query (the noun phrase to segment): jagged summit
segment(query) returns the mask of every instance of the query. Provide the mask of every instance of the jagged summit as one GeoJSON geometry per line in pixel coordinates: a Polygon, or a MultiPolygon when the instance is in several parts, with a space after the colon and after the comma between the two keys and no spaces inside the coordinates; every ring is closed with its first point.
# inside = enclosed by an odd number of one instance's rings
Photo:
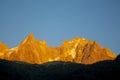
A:
{"type": "Polygon", "coordinates": [[[5,43],[4,45],[1,41],[0,43],[0,57],[3,58],[5,52],[6,53],[9,49],[5,43]]]}
{"type": "Polygon", "coordinates": [[[33,33],[31,33],[20,43],[23,44],[27,42],[33,42],[35,40],[34,37],[33,33]]]}
{"type": "Polygon", "coordinates": [[[6,49],[8,49],[7,45],[2,43],[1,41],[0,44],[0,51],[6,49]]]}
{"type": "Polygon", "coordinates": [[[26,38],[29,40],[34,40],[34,36],[33,33],[30,33],[28,37],[26,38]]]}
{"type": "MultiPolygon", "coordinates": [[[[11,49],[7,49],[7,51],[0,51],[0,58],[9,60],[22,61],[26,62],[39,64],[44,63],[50,61],[63,61],[67,62],[67,61],[86,64],[91,64],[99,61],[106,60],[110,60],[115,59],[116,55],[108,49],[106,48],[101,47],[96,41],[88,40],[87,40],[84,38],[78,38],[78,37],[68,41],[69,40],[64,40],[64,41],[61,46],[54,48],[47,45],[45,40],[42,41],[38,40],[35,39],[33,34],[31,33],[16,47],[11,49]]],[[[1,49],[1,45],[0,47],[1,49]]]]}

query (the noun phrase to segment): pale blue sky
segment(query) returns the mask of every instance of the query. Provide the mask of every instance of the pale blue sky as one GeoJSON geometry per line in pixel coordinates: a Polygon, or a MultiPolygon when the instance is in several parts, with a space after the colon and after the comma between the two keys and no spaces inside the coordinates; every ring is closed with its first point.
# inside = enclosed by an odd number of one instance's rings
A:
{"type": "Polygon", "coordinates": [[[110,48],[113,52],[118,53],[116,54],[120,53],[120,4],[120,0],[0,0],[0,41],[1,41],[6,44],[11,48],[16,46],[31,32],[34,34],[36,39],[45,40],[47,41],[48,45],[56,46],[61,44],[65,38],[66,39],[69,40],[73,38],[78,36],[80,37],[84,37],[89,40],[95,40],[102,46],[110,48]]]}

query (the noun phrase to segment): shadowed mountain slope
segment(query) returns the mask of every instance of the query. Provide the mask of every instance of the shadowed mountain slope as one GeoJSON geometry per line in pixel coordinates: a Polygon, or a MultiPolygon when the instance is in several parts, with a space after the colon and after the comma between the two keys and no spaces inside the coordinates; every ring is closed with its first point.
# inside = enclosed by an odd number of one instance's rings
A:
{"type": "Polygon", "coordinates": [[[120,56],[119,56],[114,60],[108,60],[99,62],[92,64],[87,65],[83,64],[79,64],[70,62],[59,62],[61,61],[55,62],[50,62],[42,64],[31,64],[20,62],[10,61],[4,60],[0,60],[0,80],[109,80],[107,79],[114,80],[118,80],[120,79],[119,75],[120,71],[120,56]]]}

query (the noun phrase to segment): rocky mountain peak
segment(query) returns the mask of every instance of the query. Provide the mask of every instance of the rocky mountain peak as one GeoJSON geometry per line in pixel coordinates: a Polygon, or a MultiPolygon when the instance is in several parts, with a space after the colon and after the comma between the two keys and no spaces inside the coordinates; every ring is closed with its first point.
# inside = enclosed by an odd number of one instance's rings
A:
{"type": "MultiPolygon", "coordinates": [[[[34,64],[34,63],[39,64],[40,64],[51,61],[63,61],[67,62],[67,61],[79,63],[86,64],[91,64],[99,61],[106,60],[111,60],[116,58],[116,55],[108,49],[101,46],[95,41],[84,39],[86,38],[74,38],[71,40],[65,40],[62,44],[61,46],[54,48],[47,45],[45,40],[41,41],[42,40],[37,40],[35,39],[33,34],[31,32],[16,48],[8,49],[6,53],[6,51],[0,51],[0,52],[2,55],[0,57],[1,58],[9,60],[13,60],[20,61],[28,62],[34,64]]],[[[0,44],[1,46],[1,42],[0,44]]]]}
{"type": "Polygon", "coordinates": [[[34,42],[35,41],[34,36],[31,32],[21,43],[21,44],[34,42]]]}
{"type": "Polygon", "coordinates": [[[6,49],[8,49],[7,45],[2,43],[1,41],[0,44],[0,51],[6,49]]]}

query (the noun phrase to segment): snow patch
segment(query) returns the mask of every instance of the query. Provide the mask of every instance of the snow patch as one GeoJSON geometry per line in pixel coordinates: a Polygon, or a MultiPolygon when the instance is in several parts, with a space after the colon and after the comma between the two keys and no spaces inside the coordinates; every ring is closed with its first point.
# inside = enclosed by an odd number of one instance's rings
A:
{"type": "Polygon", "coordinates": [[[74,59],[76,55],[76,49],[80,41],[79,39],[74,46],[69,52],[70,56],[71,55],[74,59]]]}

